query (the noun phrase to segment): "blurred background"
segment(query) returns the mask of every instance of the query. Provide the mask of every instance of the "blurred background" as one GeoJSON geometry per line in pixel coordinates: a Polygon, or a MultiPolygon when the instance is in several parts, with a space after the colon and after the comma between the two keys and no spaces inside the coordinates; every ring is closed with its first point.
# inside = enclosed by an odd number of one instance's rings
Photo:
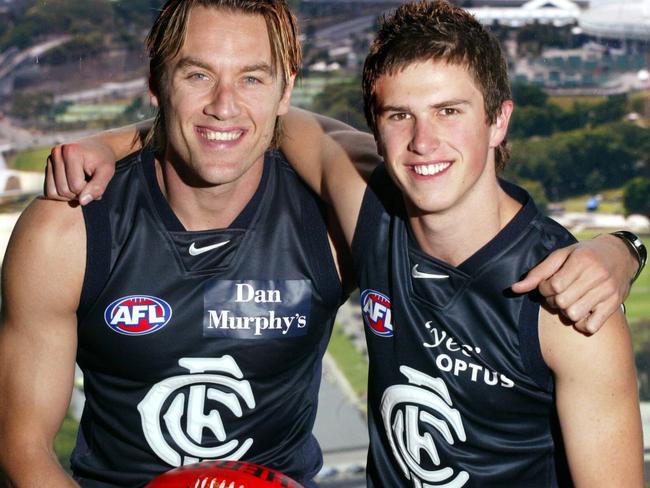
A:
{"type": "MultiPolygon", "coordinates": [[[[650,20],[650,0],[470,0],[454,2],[470,10],[499,37],[507,54],[516,107],[509,132],[513,155],[503,176],[526,187],[549,215],[583,238],[618,229],[630,229],[650,243],[650,20]]],[[[142,42],[163,0],[0,0],[0,257],[20,211],[42,190],[42,170],[51,145],[107,128],[128,124],[152,116],[145,85],[148,67],[142,42]]],[[[360,92],[360,69],[379,16],[402,2],[392,0],[380,1],[290,0],[301,22],[304,64],[292,103],[337,118],[365,131],[360,92]]],[[[325,452],[325,465],[320,476],[323,487],[362,487],[367,439],[365,428],[366,354],[356,295],[340,311],[326,362],[317,431],[325,452]]],[[[633,336],[646,435],[646,453],[650,447],[650,389],[650,271],[646,270],[638,279],[625,305],[633,336]]],[[[69,416],[56,442],[62,463],[67,466],[83,398],[83,378],[78,378],[69,416]]]]}

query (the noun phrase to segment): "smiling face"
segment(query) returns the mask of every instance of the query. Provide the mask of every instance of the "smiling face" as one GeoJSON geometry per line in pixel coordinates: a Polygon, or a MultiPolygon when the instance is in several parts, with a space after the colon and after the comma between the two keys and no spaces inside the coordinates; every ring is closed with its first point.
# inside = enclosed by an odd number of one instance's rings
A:
{"type": "Polygon", "coordinates": [[[407,203],[418,215],[446,212],[463,206],[470,194],[496,182],[494,150],[505,136],[512,106],[511,102],[505,102],[494,124],[488,125],[482,94],[466,67],[439,61],[424,61],[407,65],[403,70],[381,76],[376,83],[376,122],[378,146],[391,176],[403,193],[407,203]]]}
{"type": "Polygon", "coordinates": [[[166,66],[161,92],[153,95],[152,100],[164,113],[167,145],[165,155],[167,161],[179,163],[190,176],[194,184],[209,186],[226,184],[248,177],[259,177],[264,154],[272,140],[277,116],[287,113],[293,78],[284,90],[279,67],[273,66],[271,50],[265,20],[261,15],[252,15],[225,9],[198,7],[192,8],[187,25],[185,40],[179,52],[166,66]],[[260,171],[251,171],[256,166],[260,171]]]}

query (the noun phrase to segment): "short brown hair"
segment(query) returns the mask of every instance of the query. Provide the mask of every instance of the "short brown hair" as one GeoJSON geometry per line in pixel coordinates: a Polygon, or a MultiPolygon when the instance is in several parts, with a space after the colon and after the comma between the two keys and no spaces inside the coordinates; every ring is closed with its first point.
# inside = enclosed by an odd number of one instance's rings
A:
{"type": "MultiPolygon", "coordinates": [[[[166,66],[179,52],[185,40],[188,21],[192,8],[199,6],[233,11],[251,15],[261,15],[266,23],[271,48],[272,64],[273,70],[280,66],[284,90],[289,82],[290,78],[298,72],[301,62],[301,50],[299,40],[299,30],[297,20],[289,8],[285,0],[168,0],[162,8],[146,39],[146,47],[150,60],[149,87],[158,97],[162,92],[166,66]]],[[[159,106],[153,126],[147,138],[147,142],[153,142],[157,152],[163,152],[166,144],[164,113],[159,106]]],[[[279,120],[277,120],[271,146],[277,146],[281,134],[279,120]]]]}
{"type": "MultiPolygon", "coordinates": [[[[432,60],[466,66],[482,93],[488,125],[494,123],[501,110],[503,102],[511,99],[506,63],[498,40],[468,12],[445,1],[438,0],[413,2],[401,5],[390,16],[381,18],[378,32],[372,44],[364,65],[362,86],[365,116],[369,126],[376,135],[376,83],[382,75],[396,73],[413,63],[432,60]]],[[[505,138],[495,152],[496,169],[503,169],[509,156],[505,138]]]]}

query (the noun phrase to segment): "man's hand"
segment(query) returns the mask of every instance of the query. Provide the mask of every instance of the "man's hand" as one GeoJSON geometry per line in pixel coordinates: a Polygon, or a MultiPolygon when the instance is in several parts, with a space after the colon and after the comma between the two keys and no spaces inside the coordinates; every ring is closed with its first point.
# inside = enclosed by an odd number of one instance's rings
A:
{"type": "Polygon", "coordinates": [[[82,206],[101,197],[114,173],[116,162],[142,147],[146,134],[151,128],[153,120],[149,119],[143,122],[103,132],[70,144],[58,145],[53,148],[47,161],[46,176],[44,188],[44,194],[49,199],[66,201],[78,200],[82,206]]]}
{"type": "Polygon", "coordinates": [[[603,235],[553,252],[541,263],[530,271],[524,279],[512,285],[512,290],[517,293],[526,293],[537,287],[552,308],[558,309],[581,331],[589,334],[597,332],[604,323],[620,306],[629,293],[632,278],[638,267],[638,263],[620,239],[609,235],[603,235]]]}
{"type": "Polygon", "coordinates": [[[46,174],[44,189],[45,196],[49,199],[69,201],[77,199],[82,206],[96,199],[100,199],[114,173],[116,157],[110,147],[88,140],[75,143],[54,146],[47,161],[46,174]]]}

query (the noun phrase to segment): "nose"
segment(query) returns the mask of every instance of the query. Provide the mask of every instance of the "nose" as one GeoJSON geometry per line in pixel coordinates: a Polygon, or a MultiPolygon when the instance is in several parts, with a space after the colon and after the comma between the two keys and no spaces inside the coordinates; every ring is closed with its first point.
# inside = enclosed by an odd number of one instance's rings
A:
{"type": "Polygon", "coordinates": [[[412,152],[421,155],[431,154],[439,145],[440,141],[433,123],[427,120],[416,119],[412,129],[412,134],[408,149],[412,152]]]}
{"type": "Polygon", "coordinates": [[[204,113],[220,120],[228,120],[238,115],[240,111],[236,90],[231,86],[222,82],[217,85],[211,92],[209,101],[204,108],[204,113]]]}

